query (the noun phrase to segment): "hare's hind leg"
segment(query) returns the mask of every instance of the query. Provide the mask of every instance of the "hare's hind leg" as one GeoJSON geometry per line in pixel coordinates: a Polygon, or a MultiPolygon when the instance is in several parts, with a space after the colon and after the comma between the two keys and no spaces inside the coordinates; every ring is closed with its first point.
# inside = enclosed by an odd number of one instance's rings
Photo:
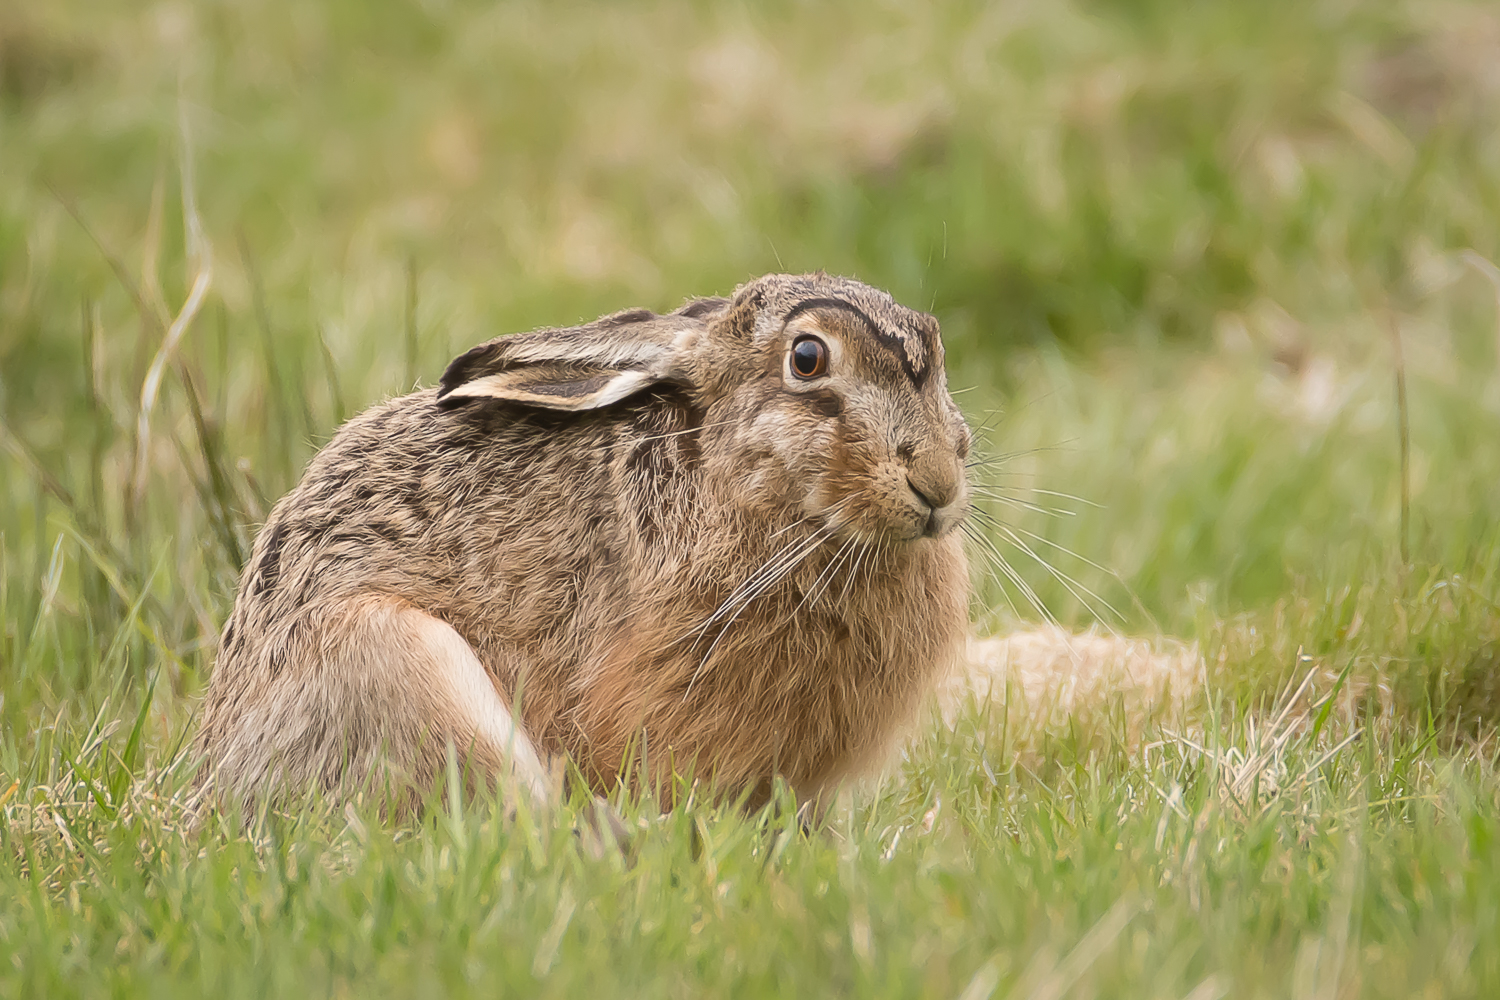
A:
{"type": "Polygon", "coordinates": [[[436,786],[452,752],[472,785],[499,784],[503,790],[513,785],[540,806],[554,799],[550,777],[533,744],[510,713],[488,673],[466,641],[449,625],[396,598],[370,595],[320,609],[316,638],[303,651],[304,669],[284,670],[241,715],[220,756],[218,771],[242,792],[257,798],[260,792],[314,786],[346,793],[391,781],[419,794],[436,786]]]}
{"type": "Polygon", "coordinates": [[[553,798],[551,778],[536,749],[502,699],[490,675],[466,640],[445,622],[410,606],[378,606],[367,613],[377,648],[388,649],[395,682],[413,685],[402,692],[422,715],[406,724],[407,745],[390,747],[408,763],[417,782],[430,783],[447,761],[450,747],[461,764],[467,760],[478,773],[470,781],[512,784],[530,795],[535,805],[545,804],[553,798]],[[409,740],[415,734],[416,746],[409,740]]]}

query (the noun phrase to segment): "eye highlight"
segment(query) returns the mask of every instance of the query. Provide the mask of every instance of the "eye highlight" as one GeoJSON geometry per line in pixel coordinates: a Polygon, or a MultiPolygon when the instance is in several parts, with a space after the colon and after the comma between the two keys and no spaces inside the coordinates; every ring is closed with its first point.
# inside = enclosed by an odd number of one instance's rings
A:
{"type": "Polygon", "coordinates": [[[791,351],[791,368],[794,375],[801,379],[808,380],[820,377],[827,373],[828,365],[828,348],[819,338],[811,336],[801,336],[794,341],[791,351]]]}

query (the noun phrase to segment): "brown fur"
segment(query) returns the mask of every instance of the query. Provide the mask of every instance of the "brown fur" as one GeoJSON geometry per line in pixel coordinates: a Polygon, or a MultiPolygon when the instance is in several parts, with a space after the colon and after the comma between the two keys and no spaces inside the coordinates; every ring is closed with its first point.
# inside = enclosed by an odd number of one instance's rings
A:
{"type": "Polygon", "coordinates": [[[877,760],[938,672],[959,653],[967,609],[967,568],[955,525],[968,506],[964,469],[970,434],[947,392],[936,322],[860,283],[821,275],[765,277],[740,288],[732,300],[698,300],[665,318],[638,309],[577,328],[497,339],[454,360],[440,391],[426,390],[375,407],[350,421],[313,461],[301,483],[276,506],[257,540],[223,637],[197,740],[215,784],[243,795],[310,783],[341,789],[387,767],[420,784],[437,774],[451,745],[498,774],[508,765],[536,789],[539,776],[524,752],[569,756],[596,790],[607,790],[644,745],[653,779],[688,768],[724,792],[763,792],[773,773],[814,797],[877,760]],[[473,717],[475,698],[448,694],[456,652],[440,638],[448,626],[468,644],[505,707],[519,702],[521,732],[504,748],[473,717]],[[830,377],[802,383],[785,365],[795,335],[816,334],[831,346],[830,377]],[[743,604],[725,601],[755,579],[772,585],[743,604]],[[806,556],[778,579],[778,557],[806,556]]]}

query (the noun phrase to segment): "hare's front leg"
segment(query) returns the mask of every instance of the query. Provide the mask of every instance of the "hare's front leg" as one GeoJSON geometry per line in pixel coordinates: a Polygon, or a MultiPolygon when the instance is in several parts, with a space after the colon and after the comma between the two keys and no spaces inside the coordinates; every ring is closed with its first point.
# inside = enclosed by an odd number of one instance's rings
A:
{"type": "Polygon", "coordinates": [[[312,616],[317,634],[292,645],[291,658],[303,660],[256,691],[248,691],[219,747],[216,771],[231,786],[253,796],[269,788],[316,785],[347,793],[390,777],[420,792],[435,786],[452,750],[472,784],[497,783],[516,786],[541,806],[555,799],[551,779],[536,750],[506,706],[490,676],[467,642],[448,624],[390,595],[366,595],[331,603],[312,616]]]}

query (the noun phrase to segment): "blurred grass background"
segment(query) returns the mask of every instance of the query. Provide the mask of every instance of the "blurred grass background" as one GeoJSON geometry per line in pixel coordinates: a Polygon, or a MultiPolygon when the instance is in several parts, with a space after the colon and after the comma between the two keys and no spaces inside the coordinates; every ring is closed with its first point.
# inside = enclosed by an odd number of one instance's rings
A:
{"type": "MultiPolygon", "coordinates": [[[[887,4],[859,7],[398,3],[108,5],[75,2],[11,6],[1,15],[0,404],[9,436],[71,495],[71,509],[14,453],[5,459],[6,646],[64,693],[83,660],[76,628],[33,634],[42,595],[106,632],[114,619],[83,588],[98,562],[64,538],[55,588],[40,587],[57,539],[77,530],[164,615],[156,631],[197,679],[255,523],[342,419],[380,398],[432,382],[450,356],[499,332],[573,322],[634,303],[663,309],[776,268],[854,273],[943,320],[954,383],[994,457],[1016,457],[987,471],[1006,492],[1049,489],[1102,505],[1059,519],[1011,505],[1013,520],[1109,571],[1046,548],[1050,560],[1122,612],[1112,625],[1183,633],[1302,594],[1366,587],[1398,570],[1400,491],[1392,334],[1400,330],[1410,382],[1412,558],[1421,585],[1455,574],[1492,595],[1496,458],[1500,195],[1500,21],[1488,4],[887,4]],[[212,290],[168,366],[148,445],[144,494],[131,503],[142,380],[195,275],[183,217],[183,164],[192,165],[212,290]],[[193,382],[205,425],[198,435],[183,378],[193,382]]],[[[1012,548],[1009,558],[1054,615],[1080,625],[1090,613],[1057,579],[1012,548]]],[[[984,607],[1009,608],[992,585],[984,607]]]]}
{"type": "MultiPolygon", "coordinates": [[[[434,381],[451,355],[496,334],[726,291],[763,271],[823,269],[858,276],[941,318],[957,397],[983,435],[996,545],[1048,613],[1069,625],[1180,635],[1201,644],[1214,688],[1241,707],[1262,704],[1312,657],[1331,679],[1348,669],[1365,711],[1408,735],[1369,757],[1361,780],[1388,782],[1407,751],[1430,775],[1476,752],[1500,704],[1500,550],[1494,502],[1500,471],[1500,13],[1488,2],[1090,2],[481,4],[443,0],[123,4],[30,0],[0,7],[0,773],[14,778],[11,809],[97,759],[103,804],[182,741],[255,526],[341,421],[376,400],[434,381]],[[1405,559],[1396,369],[1407,378],[1410,460],[1405,559]],[[209,290],[174,351],[157,353],[199,276],[209,290]],[[141,435],[142,388],[158,358],[164,376],[141,435]]],[[[1043,615],[978,554],[977,627],[998,633],[1043,615]]],[[[1291,945],[1262,983],[1275,996],[1298,957],[1291,945]]],[[[1491,822],[1494,784],[1481,776],[1472,816],[1491,822]]],[[[1222,943],[1178,971],[1203,973],[1235,950],[1222,943]]],[[[907,775],[941,785],[942,754],[907,775]]],[[[1251,996],[1256,978],[1243,968],[1224,981],[1251,996]]],[[[1080,938],[1099,914],[1056,925],[1080,938]]],[[[1001,962],[994,982],[1031,982],[1001,962]]]]}

